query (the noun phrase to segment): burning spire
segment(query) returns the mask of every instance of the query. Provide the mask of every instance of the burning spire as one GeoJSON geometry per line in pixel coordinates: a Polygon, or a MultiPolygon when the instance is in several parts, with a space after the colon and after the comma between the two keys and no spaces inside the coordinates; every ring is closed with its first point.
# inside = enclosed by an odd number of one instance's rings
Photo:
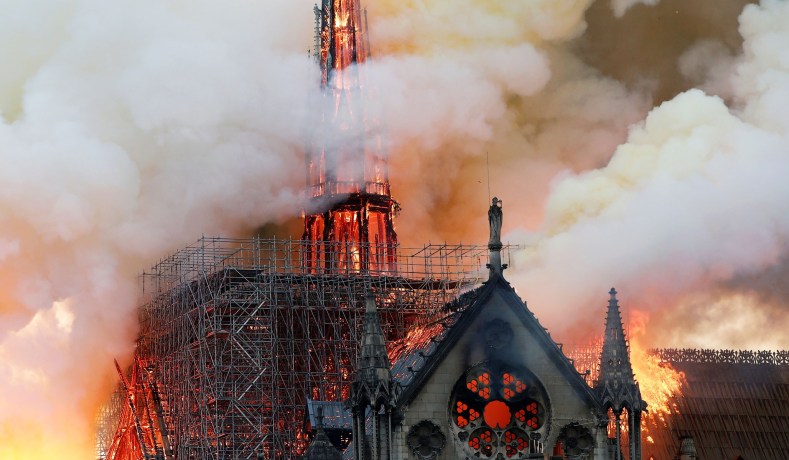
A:
{"type": "Polygon", "coordinates": [[[342,142],[333,143],[321,138],[306,155],[308,206],[305,215],[304,240],[317,243],[305,251],[305,264],[312,271],[324,269],[328,271],[389,271],[394,269],[397,238],[392,219],[399,205],[391,198],[388,176],[388,158],[374,120],[363,108],[360,100],[364,89],[363,72],[359,65],[365,62],[369,55],[366,14],[361,8],[358,0],[323,0],[321,9],[316,6],[315,57],[321,68],[321,81],[327,103],[323,105],[322,128],[326,131],[340,134],[342,142]]]}

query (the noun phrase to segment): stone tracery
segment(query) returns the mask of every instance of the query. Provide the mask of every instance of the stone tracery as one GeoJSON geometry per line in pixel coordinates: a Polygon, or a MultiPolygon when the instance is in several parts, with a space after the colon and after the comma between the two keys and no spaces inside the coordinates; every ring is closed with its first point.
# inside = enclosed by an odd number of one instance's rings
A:
{"type": "Polygon", "coordinates": [[[457,439],[467,453],[476,457],[517,459],[524,458],[530,451],[531,441],[540,435],[536,432],[545,426],[547,421],[546,398],[539,382],[524,369],[494,361],[478,365],[469,370],[459,379],[454,388],[451,400],[450,417],[457,439]]]}

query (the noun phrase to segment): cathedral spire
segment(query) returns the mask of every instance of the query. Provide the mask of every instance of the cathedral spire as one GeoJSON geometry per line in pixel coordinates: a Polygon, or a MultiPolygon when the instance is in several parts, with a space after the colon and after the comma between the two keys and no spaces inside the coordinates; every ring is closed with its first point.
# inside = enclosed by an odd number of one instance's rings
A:
{"type": "MultiPolygon", "coordinates": [[[[628,345],[625,337],[622,320],[615,289],[611,287],[606,320],[606,326],[601,360],[599,380],[598,386],[610,386],[617,387],[631,385],[635,385],[635,381],[630,360],[628,345]]],[[[614,410],[618,409],[615,404],[614,410]]]]}
{"type": "Polygon", "coordinates": [[[629,348],[625,337],[621,314],[616,296],[617,292],[613,287],[609,292],[610,296],[606,320],[606,327],[600,364],[600,371],[596,389],[605,409],[611,409],[615,417],[616,433],[616,443],[615,460],[621,460],[622,448],[621,444],[622,436],[622,414],[626,409],[629,437],[629,460],[641,460],[641,447],[640,424],[641,412],[646,409],[646,403],[642,399],[638,384],[635,380],[630,359],[629,348]]]}

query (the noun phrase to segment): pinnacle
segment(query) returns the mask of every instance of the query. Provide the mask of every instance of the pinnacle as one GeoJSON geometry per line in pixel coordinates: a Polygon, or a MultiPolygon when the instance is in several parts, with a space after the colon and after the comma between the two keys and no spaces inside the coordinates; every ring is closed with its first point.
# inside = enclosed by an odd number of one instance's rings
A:
{"type": "Polygon", "coordinates": [[[618,303],[616,296],[617,292],[613,287],[609,290],[610,297],[607,314],[603,346],[601,355],[600,374],[597,386],[602,393],[604,398],[611,398],[614,406],[619,407],[626,402],[630,403],[631,407],[640,402],[640,394],[633,374],[629,351],[625,335],[618,303]],[[626,395],[616,392],[612,394],[612,388],[627,387],[634,391],[628,391],[626,395]],[[630,399],[637,399],[637,401],[630,401],[630,399]]]}

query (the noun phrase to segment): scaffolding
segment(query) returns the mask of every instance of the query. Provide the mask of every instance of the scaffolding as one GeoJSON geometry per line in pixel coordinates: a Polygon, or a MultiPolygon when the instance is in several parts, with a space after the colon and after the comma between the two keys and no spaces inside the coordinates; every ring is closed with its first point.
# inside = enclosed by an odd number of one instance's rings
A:
{"type": "MultiPolygon", "coordinates": [[[[177,459],[285,459],[297,457],[306,446],[302,428],[307,400],[344,401],[348,396],[364,313],[363,296],[370,291],[376,297],[384,331],[389,341],[404,337],[408,328],[423,321],[465,290],[475,287],[486,277],[487,246],[430,245],[419,248],[398,248],[395,269],[390,264],[385,271],[327,268],[304,265],[302,255],[314,250],[317,243],[300,240],[204,238],[163,260],[142,276],[143,303],[140,312],[140,333],[134,367],[128,375],[144,375],[133,382],[143,434],[137,439],[168,440],[177,459]],[[153,397],[154,389],[160,402],[140,403],[153,397]]],[[[103,433],[114,438],[99,441],[99,458],[130,458],[112,452],[122,434],[132,442],[133,418],[117,393],[101,424],[103,433]]]]}

